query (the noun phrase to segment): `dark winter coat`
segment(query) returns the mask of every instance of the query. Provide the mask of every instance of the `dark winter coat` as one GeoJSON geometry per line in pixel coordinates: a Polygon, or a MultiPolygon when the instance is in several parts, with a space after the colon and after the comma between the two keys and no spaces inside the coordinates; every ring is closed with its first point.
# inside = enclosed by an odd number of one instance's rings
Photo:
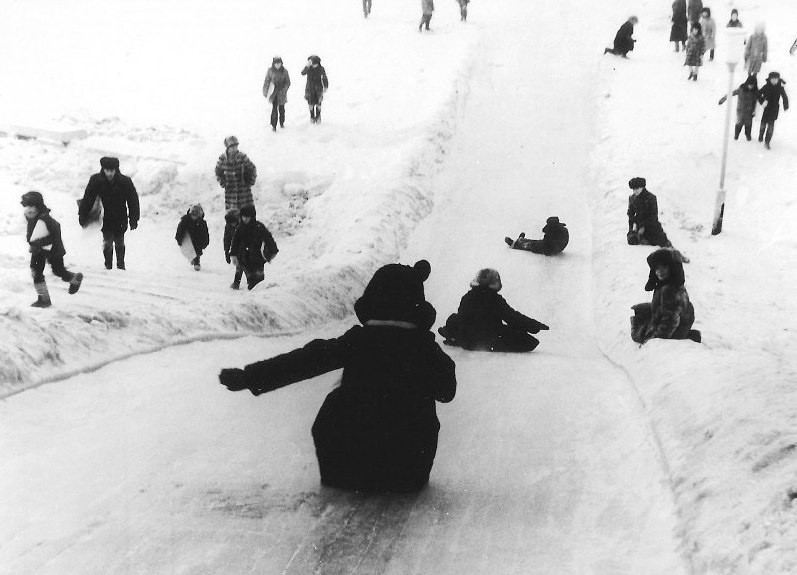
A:
{"type": "Polygon", "coordinates": [[[684,66],[702,66],[702,56],[705,51],[705,40],[701,34],[690,35],[686,44],[686,54],[684,66]]]}
{"type": "Polygon", "coordinates": [[[688,17],[690,22],[695,23],[699,21],[703,7],[702,0],[689,0],[688,7],[688,17]]]}
{"type": "Polygon", "coordinates": [[[569,231],[563,222],[546,224],[543,228],[543,253],[546,255],[553,255],[561,253],[569,243],[569,231]]]}
{"type": "Polygon", "coordinates": [[[670,42],[684,42],[687,40],[688,36],[687,26],[688,22],[686,4],[686,0],[675,0],[672,5],[672,26],[670,36],[670,42]]]}
{"type": "Polygon", "coordinates": [[[634,30],[633,22],[625,21],[617,31],[614,41],[613,46],[615,52],[624,54],[630,51],[633,51],[635,42],[632,37],[634,30]]]}
{"type": "Polygon", "coordinates": [[[231,253],[232,240],[235,234],[236,228],[237,230],[238,223],[229,223],[229,222],[225,224],[223,236],[223,244],[225,256],[227,263],[231,263],[229,260],[231,253]]]}
{"type": "Polygon", "coordinates": [[[322,102],[324,92],[328,87],[328,79],[324,67],[319,64],[316,66],[307,66],[302,70],[301,74],[307,76],[305,92],[305,99],[311,104],[318,104],[322,102]]]}
{"type": "Polygon", "coordinates": [[[491,350],[497,345],[504,323],[509,327],[520,332],[536,333],[545,328],[544,324],[528,317],[512,308],[496,290],[487,286],[479,285],[474,287],[462,297],[458,310],[458,332],[454,338],[463,348],[471,350],[491,350]]]}
{"type": "Polygon", "coordinates": [[[79,222],[84,226],[98,196],[101,201],[104,213],[102,231],[115,234],[125,232],[128,228],[128,220],[132,228],[136,226],[140,216],[139,197],[131,179],[117,171],[113,179],[109,180],[102,171],[91,176],[79,206],[79,222]]]}
{"type": "Polygon", "coordinates": [[[225,209],[239,208],[254,204],[251,188],[255,183],[257,175],[256,167],[244,153],[239,152],[231,159],[226,152],[219,156],[215,169],[215,174],[218,182],[225,190],[225,209]]]}
{"type": "Polygon", "coordinates": [[[66,253],[64,245],[62,240],[60,224],[50,216],[50,210],[45,208],[39,212],[37,216],[27,221],[26,241],[29,243],[33,253],[44,251],[48,251],[50,256],[59,257],[63,257],[66,253]],[[36,225],[41,220],[46,227],[48,232],[48,236],[31,241],[31,236],[36,225]]]}
{"type": "MultiPolygon", "coordinates": [[[[732,92],[732,96],[737,96],[737,124],[746,124],[754,117],[758,94],[758,90],[757,85],[751,85],[745,82],[732,92]]],[[[725,102],[727,98],[723,96],[720,101],[720,105],[725,102]]]]}
{"type": "Polygon", "coordinates": [[[181,219],[177,227],[175,239],[180,246],[187,232],[195,249],[199,255],[209,244],[209,236],[208,227],[206,221],[201,217],[195,220],[190,215],[190,209],[181,219]]]}
{"type": "Polygon", "coordinates": [[[768,80],[765,85],[758,91],[758,101],[762,104],[766,101],[767,103],[763,111],[761,121],[764,123],[774,122],[779,117],[780,101],[782,97],[784,110],[789,110],[789,101],[782,83],[773,86],[768,80]]]}
{"type": "Polygon", "coordinates": [[[732,20],[729,20],[726,26],[728,28],[739,28],[743,27],[741,21],[737,19],[736,21],[732,20]]]}
{"type": "Polygon", "coordinates": [[[425,15],[430,15],[433,13],[434,9],[434,5],[433,0],[422,0],[422,13],[425,15]]]}
{"type": "Polygon", "coordinates": [[[248,387],[259,392],[269,391],[343,367],[340,385],[328,394],[315,420],[312,429],[323,484],[349,489],[417,490],[427,482],[436,452],[439,423],[434,402],[450,402],[456,394],[455,364],[434,341],[434,336],[428,331],[391,325],[353,327],[339,338],[313,341],[297,350],[249,365],[244,370],[248,387]]]}
{"type": "Polygon", "coordinates": [[[768,52],[768,41],[766,35],[762,32],[756,32],[748,38],[745,46],[744,59],[746,68],[748,74],[759,74],[763,62],[767,62],[768,52]]]}
{"type": "Polygon", "coordinates": [[[273,104],[284,105],[287,101],[287,92],[291,84],[289,74],[283,65],[278,69],[274,67],[269,68],[265,78],[262,92],[264,97],[268,97],[269,102],[273,104]],[[269,97],[268,92],[272,83],[274,86],[274,91],[269,97]]]}
{"type": "Polygon", "coordinates": [[[271,261],[279,251],[272,235],[262,222],[253,219],[247,223],[241,222],[234,231],[229,252],[231,256],[237,257],[241,266],[248,267],[257,267],[271,261]]]}

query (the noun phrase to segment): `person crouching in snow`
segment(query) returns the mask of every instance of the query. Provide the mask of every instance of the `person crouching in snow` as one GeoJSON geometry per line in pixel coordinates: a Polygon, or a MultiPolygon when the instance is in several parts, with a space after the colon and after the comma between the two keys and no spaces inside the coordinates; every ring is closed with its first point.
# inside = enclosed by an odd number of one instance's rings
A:
{"type": "Polygon", "coordinates": [[[525,238],[525,233],[521,233],[517,240],[513,240],[509,237],[505,237],[505,242],[514,249],[529,251],[538,254],[543,254],[549,256],[556,255],[562,252],[568,244],[569,240],[569,232],[565,224],[559,221],[558,217],[550,217],[546,219],[546,224],[542,229],[544,235],[542,240],[534,240],[525,238]]]}
{"type": "Polygon", "coordinates": [[[502,287],[500,276],[496,270],[487,268],[480,271],[472,282],[470,291],[462,297],[457,313],[452,314],[438,331],[448,345],[460,346],[467,350],[509,352],[526,352],[534,350],[540,342],[531,335],[550,328],[536,320],[532,319],[513,309],[498,293],[502,287]]]}
{"type": "Polygon", "coordinates": [[[702,57],[705,50],[705,42],[700,23],[693,23],[690,30],[690,35],[687,41],[686,48],[686,56],[684,66],[689,66],[690,72],[688,80],[697,81],[699,67],[702,66],[702,57]]]}
{"type": "MultiPolygon", "coordinates": [[[[241,223],[236,228],[231,241],[230,253],[232,262],[236,267],[241,269],[246,276],[248,289],[250,290],[264,279],[264,267],[266,263],[270,263],[277,254],[278,249],[272,235],[263,223],[256,220],[256,210],[253,205],[241,207],[240,212],[241,223]]],[[[238,289],[234,285],[232,289],[238,289]]]]}
{"type": "Polygon", "coordinates": [[[209,245],[209,237],[208,226],[204,219],[204,212],[200,204],[194,204],[180,220],[178,224],[175,236],[178,245],[182,245],[188,235],[195,251],[196,255],[190,262],[196,271],[201,270],[200,259],[204,249],[209,245]]]}
{"type": "MultiPolygon", "coordinates": [[[[235,208],[231,208],[225,214],[225,225],[223,237],[223,244],[226,263],[232,264],[231,253],[232,240],[240,221],[239,210],[235,208]]],[[[236,290],[240,289],[240,284],[243,274],[243,269],[238,265],[236,265],[234,279],[230,287],[236,290]]]]}
{"type": "Polygon", "coordinates": [[[651,271],[645,290],[653,292],[652,302],[631,306],[635,314],[631,319],[631,336],[633,341],[643,344],[651,338],[672,339],[691,339],[699,343],[702,337],[699,331],[691,329],[694,322],[694,310],[685,287],[685,278],[681,256],[677,251],[670,248],[662,248],[651,253],[646,259],[651,271]]]}
{"type": "MultiPolygon", "coordinates": [[[[738,139],[743,127],[747,141],[751,140],[751,134],[753,118],[754,117],[758,94],[758,87],[756,75],[749,75],[745,82],[732,92],[732,96],[738,96],[737,105],[737,120],[734,133],[734,140],[738,139]]],[[[726,101],[727,96],[723,96],[717,104],[721,105],[726,101]]]]}
{"type": "Polygon", "coordinates": [[[320,118],[321,106],[324,94],[328,88],[328,79],[324,68],[321,64],[321,58],[315,55],[308,57],[307,64],[300,74],[307,76],[305,95],[310,111],[311,123],[320,123],[320,118]]]}
{"type": "Polygon", "coordinates": [[[223,369],[219,376],[220,382],[232,391],[247,389],[258,395],[338,369],[343,369],[339,385],[328,394],[311,429],[323,485],[351,490],[414,492],[427,485],[436,453],[440,424],[436,414],[436,402],[448,403],[454,399],[456,391],[455,363],[436,343],[430,329],[436,317],[435,308],[425,300],[423,283],[431,271],[429,263],[422,259],[413,266],[390,264],[378,269],[353,308],[362,326],[354,326],[338,338],[312,341],[302,348],[237,369],[223,369]]]}
{"type": "Polygon", "coordinates": [[[758,100],[762,105],[766,102],[761,119],[758,141],[764,140],[766,149],[770,149],[770,144],[774,131],[774,125],[779,115],[780,99],[783,99],[784,112],[789,109],[789,103],[787,95],[783,86],[786,82],[782,80],[778,72],[770,72],[767,79],[767,83],[761,88],[758,94],[758,100]]]}
{"type": "Polygon", "coordinates": [[[65,268],[63,258],[66,252],[61,236],[60,224],[50,216],[50,211],[44,203],[42,195],[34,190],[22,195],[20,204],[24,207],[24,214],[27,221],[26,239],[29,244],[29,250],[31,254],[30,267],[35,289],[38,297],[31,307],[47,308],[51,306],[51,301],[43,272],[47,262],[49,262],[53,273],[69,284],[68,294],[75,294],[80,288],[83,278],[83,273],[72,273],[65,268]]]}
{"type": "Polygon", "coordinates": [[[646,189],[646,178],[636,177],[629,180],[628,184],[633,193],[629,196],[627,213],[628,217],[628,228],[627,241],[629,245],[655,245],[663,247],[672,247],[658,219],[657,197],[646,189]]]}
{"type": "Polygon", "coordinates": [[[606,48],[603,54],[610,53],[627,59],[627,53],[634,50],[636,40],[632,38],[634,30],[634,26],[639,22],[637,16],[631,16],[626,22],[621,25],[616,34],[613,44],[613,48],[606,48]]]}

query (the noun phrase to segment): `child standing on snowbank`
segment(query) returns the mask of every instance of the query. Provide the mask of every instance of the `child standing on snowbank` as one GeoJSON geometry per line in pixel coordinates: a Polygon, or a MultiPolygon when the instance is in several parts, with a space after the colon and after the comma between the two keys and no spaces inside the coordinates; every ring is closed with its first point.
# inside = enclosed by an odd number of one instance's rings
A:
{"type": "Polygon", "coordinates": [[[223,369],[219,376],[220,382],[232,391],[247,389],[258,395],[338,369],[343,369],[339,385],[328,394],[312,426],[312,431],[322,484],[343,489],[407,492],[418,491],[427,484],[436,453],[440,425],[436,412],[436,402],[452,402],[456,392],[455,363],[435,342],[430,329],[437,315],[433,306],[425,300],[423,283],[432,271],[429,263],[422,259],[413,266],[390,264],[378,269],[353,308],[362,326],[354,326],[338,338],[312,341],[302,348],[238,369],[223,369]]]}
{"type": "Polygon", "coordinates": [[[24,207],[24,214],[27,220],[26,240],[29,244],[29,250],[31,254],[30,267],[35,289],[38,297],[31,307],[45,308],[51,306],[51,301],[43,273],[46,263],[49,262],[53,273],[64,281],[69,283],[69,294],[76,294],[80,287],[83,277],[83,273],[72,273],[65,268],[63,258],[66,252],[61,236],[60,224],[50,216],[50,211],[44,203],[42,195],[34,190],[22,195],[20,204],[24,207]]]}
{"type": "Polygon", "coordinates": [[[196,255],[190,263],[197,272],[201,269],[200,258],[204,250],[209,244],[209,237],[208,226],[204,219],[204,212],[201,204],[194,204],[181,219],[178,224],[175,236],[178,245],[182,245],[187,235],[188,235],[195,251],[196,255]]]}
{"type": "MultiPolygon", "coordinates": [[[[230,254],[232,262],[236,267],[241,269],[247,280],[247,286],[250,290],[264,279],[264,268],[266,263],[270,263],[279,251],[272,235],[262,222],[257,221],[255,207],[250,205],[240,209],[240,223],[236,228],[231,241],[230,254]]],[[[233,289],[238,289],[238,286],[232,285],[233,289]]]]}
{"type": "MultiPolygon", "coordinates": [[[[734,133],[734,139],[737,141],[743,127],[744,128],[747,141],[751,141],[751,136],[752,124],[756,106],[758,94],[758,87],[757,80],[755,75],[750,75],[745,82],[732,92],[732,95],[738,96],[737,105],[737,120],[734,133]]],[[[723,96],[717,104],[721,105],[726,101],[727,96],[723,96]]]]}
{"type": "Polygon", "coordinates": [[[692,25],[689,38],[686,45],[686,56],[684,66],[689,66],[690,72],[688,80],[697,81],[699,68],[702,64],[702,57],[705,50],[705,41],[702,35],[701,25],[698,22],[692,25]]]}
{"type": "Polygon", "coordinates": [[[769,73],[766,84],[761,89],[758,94],[758,99],[761,104],[766,103],[762,114],[758,140],[760,142],[764,139],[766,148],[770,150],[770,144],[774,131],[774,125],[779,115],[780,99],[783,99],[784,112],[789,109],[789,102],[783,85],[785,82],[781,78],[779,73],[774,71],[769,73]]]}
{"type": "Polygon", "coordinates": [[[462,297],[457,313],[450,315],[445,326],[440,328],[437,332],[446,339],[445,344],[460,346],[468,350],[506,352],[526,352],[534,350],[540,342],[531,335],[550,328],[536,320],[532,319],[513,309],[498,293],[502,287],[500,276],[496,270],[487,268],[481,270],[470,284],[471,290],[462,297]]]}

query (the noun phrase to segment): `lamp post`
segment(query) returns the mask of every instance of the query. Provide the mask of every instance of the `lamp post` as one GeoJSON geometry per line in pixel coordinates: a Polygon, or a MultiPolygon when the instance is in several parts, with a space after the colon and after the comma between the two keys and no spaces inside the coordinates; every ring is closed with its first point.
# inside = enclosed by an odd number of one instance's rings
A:
{"type": "Polygon", "coordinates": [[[712,227],[712,236],[720,233],[722,229],[726,195],[726,191],[724,187],[731,118],[732,96],[734,85],[734,73],[736,66],[740,60],[744,49],[746,34],[741,28],[726,28],[724,37],[726,46],[725,61],[728,66],[728,88],[726,100],[727,107],[726,111],[721,168],[720,182],[716,197],[714,215],[712,227]]]}

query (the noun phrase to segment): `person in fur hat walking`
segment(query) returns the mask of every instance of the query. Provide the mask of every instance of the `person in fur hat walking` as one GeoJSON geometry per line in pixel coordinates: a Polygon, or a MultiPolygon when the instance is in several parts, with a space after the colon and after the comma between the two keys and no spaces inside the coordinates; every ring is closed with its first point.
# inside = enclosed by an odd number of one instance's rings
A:
{"type": "Polygon", "coordinates": [[[313,55],[308,58],[307,64],[301,72],[301,74],[307,76],[305,95],[310,111],[311,123],[320,123],[321,119],[321,106],[324,94],[328,88],[328,79],[324,68],[321,64],[321,59],[317,55],[313,55]]]}
{"type": "Polygon", "coordinates": [[[439,328],[438,332],[445,340],[445,344],[463,347],[468,350],[506,352],[532,352],[540,342],[530,334],[535,334],[542,330],[549,330],[548,326],[513,309],[499,293],[502,287],[500,275],[495,269],[486,268],[481,270],[470,284],[470,291],[462,297],[457,313],[451,314],[443,327],[439,328]]]}
{"type": "Polygon", "coordinates": [[[239,142],[236,136],[229,136],[224,139],[225,152],[219,156],[215,169],[215,175],[219,184],[225,191],[225,210],[239,209],[247,205],[254,205],[251,188],[255,183],[257,176],[256,167],[246,154],[239,151],[239,142]]]}
{"type": "Polygon", "coordinates": [[[772,139],[774,131],[774,125],[779,115],[780,103],[782,97],[784,111],[789,110],[789,102],[788,97],[783,86],[785,83],[778,72],[773,71],[769,73],[766,84],[762,87],[758,93],[758,99],[759,103],[764,104],[764,108],[761,119],[758,141],[764,140],[766,149],[770,149],[770,143],[772,139]]]}
{"type": "Polygon", "coordinates": [[[765,31],[765,23],[759,22],[755,27],[754,32],[748,39],[745,45],[744,60],[748,75],[757,75],[760,71],[763,63],[767,63],[768,53],[768,40],[765,31]]]}
{"type": "Polygon", "coordinates": [[[693,23],[690,30],[690,35],[686,45],[686,55],[684,65],[689,67],[690,73],[687,80],[697,81],[699,67],[702,66],[702,57],[705,50],[705,41],[702,34],[701,24],[697,23],[693,23]]]}
{"type": "Polygon", "coordinates": [[[290,77],[288,71],[284,68],[282,58],[277,56],[272,59],[272,65],[268,70],[264,82],[262,91],[263,95],[272,105],[271,120],[272,131],[276,132],[278,119],[280,128],[284,128],[285,118],[285,105],[287,101],[287,92],[291,84],[290,77]]]}
{"type": "Polygon", "coordinates": [[[377,270],[353,308],[361,325],[355,325],[338,338],[313,340],[302,348],[236,369],[223,369],[219,375],[220,382],[231,391],[249,389],[255,396],[338,369],[343,369],[339,385],[328,394],[313,423],[312,430],[322,485],[349,490],[415,492],[427,485],[436,453],[440,426],[436,411],[436,402],[447,403],[454,399],[456,392],[455,364],[435,341],[430,329],[436,318],[435,308],[425,300],[423,284],[431,272],[430,264],[423,259],[412,266],[389,264],[377,270]]]}
{"type": "MultiPolygon", "coordinates": [[[[241,207],[240,214],[241,222],[236,228],[231,241],[230,251],[232,263],[243,272],[247,280],[247,286],[250,290],[264,279],[264,268],[266,263],[270,263],[279,251],[272,235],[262,222],[256,220],[256,210],[253,205],[241,207]]],[[[238,289],[237,285],[232,288],[238,289]]]]}
{"type": "Polygon", "coordinates": [[[430,29],[430,23],[434,10],[434,4],[433,0],[421,0],[422,6],[422,17],[420,23],[418,27],[418,31],[421,32],[425,24],[425,28],[428,32],[430,29]]]}
{"type": "Polygon", "coordinates": [[[505,243],[514,249],[529,251],[533,253],[550,256],[560,254],[569,243],[569,232],[564,223],[559,221],[559,217],[547,217],[546,224],[542,229],[544,235],[542,240],[537,240],[527,239],[524,232],[520,234],[517,240],[513,240],[509,237],[505,237],[505,243]]]}
{"type": "Polygon", "coordinates": [[[627,241],[629,245],[655,245],[665,247],[672,247],[658,219],[657,197],[646,189],[646,179],[639,177],[633,177],[628,184],[633,193],[629,196],[627,213],[628,219],[628,228],[627,241]]]}
{"type": "MultiPolygon", "coordinates": [[[[223,237],[223,243],[226,263],[231,265],[232,261],[231,254],[232,240],[235,234],[236,229],[240,223],[240,215],[238,209],[232,208],[225,213],[225,225],[223,237]]],[[[234,279],[229,288],[237,290],[240,289],[240,284],[243,274],[243,270],[240,266],[236,265],[234,279]]]]}
{"type": "Polygon", "coordinates": [[[196,256],[192,259],[190,263],[197,272],[201,270],[200,258],[204,250],[209,244],[209,235],[207,223],[204,219],[204,212],[201,204],[195,204],[182,216],[178,224],[175,236],[177,243],[181,247],[187,235],[195,251],[196,256]]]}
{"type": "Polygon", "coordinates": [[[644,290],[653,292],[652,302],[632,306],[635,315],[631,319],[631,336],[633,341],[642,344],[653,338],[670,339],[691,339],[697,342],[701,342],[701,335],[699,331],[691,329],[695,319],[694,310],[685,287],[685,277],[681,258],[678,252],[670,248],[665,248],[654,251],[646,259],[651,272],[644,290]]]}
{"type": "Polygon", "coordinates": [[[126,253],[125,236],[127,229],[133,230],[137,228],[140,215],[139,198],[132,180],[119,171],[119,159],[112,157],[104,157],[100,159],[101,171],[91,176],[79,205],[78,216],[79,223],[83,228],[88,225],[91,211],[98,196],[101,202],[103,210],[103,224],[101,229],[103,240],[102,246],[105,268],[111,270],[114,250],[116,254],[117,269],[126,270],[125,257],[126,253]]]}
{"type": "MultiPolygon", "coordinates": [[[[734,140],[738,139],[743,127],[747,141],[751,140],[751,134],[752,126],[758,95],[758,87],[757,80],[755,75],[750,75],[745,82],[732,92],[732,96],[737,96],[737,120],[734,132],[734,140]]],[[[721,105],[724,104],[728,96],[722,96],[717,104],[721,105]]]]}
{"type": "Polygon", "coordinates": [[[30,306],[40,308],[51,307],[51,301],[45,278],[43,274],[45,266],[49,262],[53,273],[69,284],[68,294],[76,294],[80,287],[83,279],[83,273],[73,273],[66,269],[63,259],[66,252],[62,239],[60,225],[50,214],[49,208],[45,205],[42,194],[33,190],[22,195],[20,202],[24,209],[24,214],[27,221],[26,239],[29,245],[31,274],[38,299],[30,306]]]}

